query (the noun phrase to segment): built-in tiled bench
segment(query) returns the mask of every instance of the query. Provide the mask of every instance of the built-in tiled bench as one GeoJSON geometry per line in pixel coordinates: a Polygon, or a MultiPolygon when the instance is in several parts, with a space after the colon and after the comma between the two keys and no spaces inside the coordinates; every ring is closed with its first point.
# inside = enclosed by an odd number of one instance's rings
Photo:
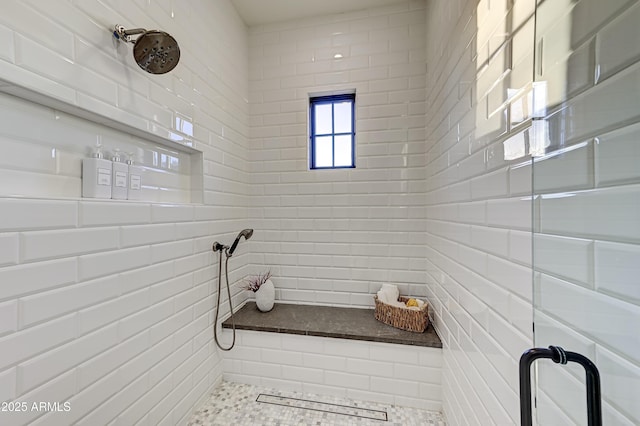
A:
{"type": "MultiPolygon", "coordinates": [[[[418,333],[401,330],[377,321],[374,317],[374,311],[370,309],[349,308],[311,305],[275,304],[273,309],[269,312],[263,313],[258,310],[254,302],[249,302],[234,314],[235,327],[239,330],[249,330],[312,336],[327,337],[378,342],[441,348],[443,344],[430,323],[424,333],[418,333]]],[[[223,328],[232,328],[230,317],[222,324],[223,328]]]]}
{"type": "MultiPolygon", "coordinates": [[[[278,304],[268,313],[258,312],[254,302],[249,302],[234,314],[237,335],[235,348],[223,354],[223,376],[226,380],[295,391],[337,396],[441,411],[441,386],[442,344],[431,324],[423,334],[399,330],[375,320],[372,309],[345,308],[307,305],[278,304]]],[[[227,347],[231,340],[231,320],[227,319],[223,324],[223,340],[227,347]]]]}

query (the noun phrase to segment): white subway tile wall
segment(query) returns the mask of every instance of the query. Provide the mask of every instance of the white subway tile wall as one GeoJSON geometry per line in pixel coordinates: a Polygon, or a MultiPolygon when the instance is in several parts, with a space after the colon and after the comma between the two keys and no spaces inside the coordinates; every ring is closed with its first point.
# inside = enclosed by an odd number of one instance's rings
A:
{"type": "MultiPolygon", "coordinates": [[[[0,412],[1,425],[36,424],[183,424],[202,398],[222,378],[222,361],[211,335],[216,292],[217,260],[210,247],[215,240],[228,243],[239,229],[246,228],[249,185],[248,31],[229,1],[202,2],[176,7],[168,2],[104,3],[80,0],[12,1],[5,2],[0,22],[0,80],[22,85],[167,139],[179,141],[203,152],[201,167],[183,150],[175,149],[4,93],[0,94],[0,298],[0,401],[71,403],[69,412],[28,411],[19,413],[0,412]],[[98,139],[109,152],[118,147],[125,152],[131,149],[145,169],[143,179],[144,202],[80,199],[80,163],[98,139]],[[177,39],[182,51],[180,64],[170,75],[148,75],[135,64],[130,45],[114,45],[110,29],[114,24],[165,30],[177,39]],[[192,204],[191,190],[203,190],[205,205],[192,204]],[[191,181],[191,172],[204,174],[204,182],[191,181]]],[[[248,243],[243,243],[229,263],[232,284],[248,273],[248,243]]],[[[232,294],[236,306],[246,298],[236,285],[232,294]]]]}
{"type": "Polygon", "coordinates": [[[425,296],[425,225],[424,221],[425,155],[425,1],[402,1],[387,7],[253,27],[249,29],[250,57],[250,126],[252,202],[249,211],[251,223],[263,232],[255,233],[253,260],[257,267],[270,267],[275,272],[279,298],[292,302],[334,305],[373,306],[373,295],[385,281],[398,284],[403,294],[425,296]],[[308,149],[308,102],[310,94],[354,89],[356,93],[356,168],[348,170],[309,170],[308,149]]]}
{"type": "MultiPolygon", "coordinates": [[[[441,371],[442,367],[442,349],[372,342],[345,340],[331,338],[270,333],[241,330],[237,332],[236,345],[233,350],[223,354],[224,378],[230,381],[297,391],[353,398],[357,396],[366,400],[417,408],[440,411],[442,407],[441,371]]],[[[222,338],[230,342],[230,331],[224,330],[222,338]]]]}
{"type": "MultiPolygon", "coordinates": [[[[536,329],[536,346],[557,344],[590,357],[600,369],[603,393],[603,416],[606,424],[624,425],[640,423],[640,409],[637,404],[637,391],[640,374],[640,341],[636,324],[640,323],[640,303],[636,273],[640,243],[640,182],[638,128],[640,102],[638,79],[640,65],[637,47],[628,43],[640,37],[637,23],[640,9],[637,2],[616,1],[606,4],[589,0],[573,4],[545,2],[539,6],[537,39],[536,80],[549,80],[545,119],[549,126],[549,146],[544,157],[534,163],[533,178],[534,195],[539,195],[539,210],[534,213],[535,322],[546,325],[536,329]]],[[[549,419],[555,417],[567,419],[566,424],[584,424],[587,420],[584,392],[584,373],[579,367],[560,372],[552,364],[540,368],[540,392],[545,394],[538,407],[540,418],[549,419]]]]}
{"type": "MultiPolygon", "coordinates": [[[[640,318],[640,298],[635,281],[639,239],[638,96],[637,0],[561,2],[567,13],[555,13],[558,2],[540,1],[537,25],[532,18],[537,1],[407,0],[388,7],[246,28],[228,0],[177,6],[173,2],[7,1],[0,19],[0,78],[203,152],[202,165],[186,153],[4,93],[0,95],[0,333],[0,401],[70,401],[73,410],[61,413],[26,412],[0,416],[2,424],[176,424],[184,421],[203,396],[223,376],[265,386],[443,410],[450,424],[514,424],[518,422],[517,357],[532,344],[532,302],[536,302],[536,345],[558,344],[585,354],[601,365],[605,395],[603,410],[607,425],[640,423],[633,391],[640,370],[632,318],[640,318]],[[239,228],[256,228],[252,241],[241,244],[230,264],[231,282],[268,267],[275,273],[279,298],[288,302],[372,307],[372,295],[385,281],[399,284],[402,293],[428,297],[444,351],[304,337],[241,332],[240,342],[224,361],[211,340],[218,260],[209,252],[213,241],[231,241],[239,228]],[[308,170],[308,94],[356,89],[356,170],[308,170]],[[80,162],[97,139],[109,148],[132,149],[145,168],[147,203],[80,200],[80,162]],[[149,76],[134,64],[129,46],[114,47],[109,25],[159,28],[174,35],[182,48],[181,64],[169,75],[149,76]],[[533,114],[547,114],[549,147],[532,169],[529,151],[543,152],[540,132],[528,129],[533,114]],[[545,99],[533,95],[533,70],[537,80],[546,81],[545,99]],[[202,189],[204,205],[187,204],[202,189]],[[536,258],[535,297],[531,277],[532,257],[536,258]]],[[[579,370],[541,369],[540,422],[569,424],[582,422],[579,370]],[[559,404],[555,385],[568,393],[568,404],[559,404]]],[[[240,305],[247,296],[234,285],[233,304],[240,305]]]]}
{"type": "Polygon", "coordinates": [[[532,58],[534,38],[533,14],[535,1],[496,2],[455,0],[427,2],[427,53],[426,216],[428,254],[427,291],[435,312],[434,322],[444,344],[443,389],[443,408],[449,424],[517,424],[519,420],[517,362],[521,352],[533,345],[532,323],[531,238],[531,167],[524,141],[530,138],[521,123],[526,122],[532,79],[532,58]],[[508,109],[511,119],[506,120],[508,109]]]}
{"type": "MultiPolygon", "coordinates": [[[[460,1],[427,3],[427,227],[429,298],[435,306],[435,324],[444,341],[443,406],[450,424],[515,424],[519,423],[517,361],[521,351],[533,345],[532,318],[536,323],[535,346],[559,345],[588,356],[601,367],[603,386],[611,391],[602,404],[606,424],[637,424],[640,418],[633,391],[620,394],[614,390],[623,382],[630,391],[639,373],[637,331],[629,324],[637,324],[640,312],[632,262],[637,262],[640,208],[638,193],[638,47],[628,44],[637,37],[638,2],[617,1],[605,4],[596,1],[566,2],[539,1],[535,41],[533,15],[536,1],[494,2],[460,1]],[[544,141],[538,131],[522,132],[533,112],[544,118],[549,130],[544,141]],[[501,119],[505,106],[511,114],[506,126],[501,119]],[[534,71],[536,82],[535,109],[531,96],[534,71]],[[532,293],[530,266],[537,272],[532,293]],[[530,150],[540,156],[531,168],[530,150]]],[[[556,365],[543,365],[540,370],[538,421],[542,424],[586,424],[583,372],[578,367],[559,372],[556,365]]]]}

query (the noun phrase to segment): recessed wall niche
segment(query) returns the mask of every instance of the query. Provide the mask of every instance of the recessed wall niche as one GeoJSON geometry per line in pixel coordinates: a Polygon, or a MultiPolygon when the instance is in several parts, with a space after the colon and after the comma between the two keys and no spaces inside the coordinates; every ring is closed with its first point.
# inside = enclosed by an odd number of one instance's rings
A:
{"type": "Polygon", "coordinates": [[[65,104],[26,90],[18,90],[11,94],[0,92],[0,146],[3,150],[0,156],[0,196],[15,196],[45,198],[81,198],[82,191],[81,170],[82,159],[91,155],[97,143],[101,144],[104,157],[110,159],[117,148],[125,157],[131,152],[135,163],[143,168],[141,183],[141,201],[176,203],[203,203],[203,154],[189,146],[142,131],[129,126],[65,104]]]}

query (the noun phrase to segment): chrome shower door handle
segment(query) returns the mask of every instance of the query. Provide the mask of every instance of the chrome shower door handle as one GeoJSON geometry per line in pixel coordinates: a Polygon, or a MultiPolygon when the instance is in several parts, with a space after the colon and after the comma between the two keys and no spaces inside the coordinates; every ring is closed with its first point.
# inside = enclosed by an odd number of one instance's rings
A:
{"type": "Polygon", "coordinates": [[[531,383],[530,367],[535,360],[542,358],[547,358],[552,359],[555,363],[564,364],[571,362],[579,363],[585,369],[587,394],[588,426],[602,426],[601,393],[599,371],[593,362],[583,355],[573,352],[567,352],[558,346],[549,346],[549,349],[541,348],[532,348],[523,353],[519,361],[520,396],[521,426],[532,426],[531,383]]]}

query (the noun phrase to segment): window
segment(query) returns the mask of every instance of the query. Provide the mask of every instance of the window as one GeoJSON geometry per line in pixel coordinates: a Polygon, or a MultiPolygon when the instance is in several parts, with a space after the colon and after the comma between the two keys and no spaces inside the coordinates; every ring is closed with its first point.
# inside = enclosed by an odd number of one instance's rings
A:
{"type": "Polygon", "coordinates": [[[351,168],[355,168],[355,130],[354,125],[355,93],[350,94],[310,97],[310,169],[351,168]]]}

